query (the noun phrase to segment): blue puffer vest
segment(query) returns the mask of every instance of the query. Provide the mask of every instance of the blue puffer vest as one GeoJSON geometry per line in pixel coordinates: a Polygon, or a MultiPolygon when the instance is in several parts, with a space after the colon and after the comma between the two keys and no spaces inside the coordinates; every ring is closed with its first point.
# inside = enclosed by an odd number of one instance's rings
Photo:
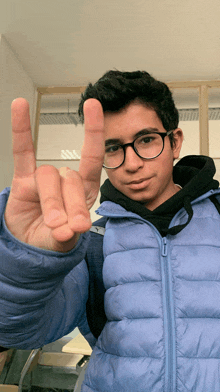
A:
{"type": "MultiPolygon", "coordinates": [[[[180,233],[162,238],[154,226],[134,213],[130,213],[120,206],[110,202],[104,202],[99,210],[100,215],[109,217],[104,238],[104,254],[103,279],[106,290],[105,297],[105,311],[108,320],[98,340],[93,352],[82,388],[82,392],[215,392],[220,392],[220,216],[214,205],[208,198],[210,192],[193,202],[193,217],[188,225],[180,233]]],[[[182,208],[171,222],[171,226],[181,225],[185,223],[188,217],[186,211],[182,208]]]]}

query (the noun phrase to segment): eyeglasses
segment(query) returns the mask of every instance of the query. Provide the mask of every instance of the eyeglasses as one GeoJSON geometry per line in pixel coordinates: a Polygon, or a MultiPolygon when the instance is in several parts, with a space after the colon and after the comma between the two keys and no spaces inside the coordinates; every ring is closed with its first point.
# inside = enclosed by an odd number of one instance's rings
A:
{"type": "Polygon", "coordinates": [[[135,152],[140,158],[146,159],[153,159],[159,156],[162,152],[164,148],[164,141],[165,137],[170,135],[174,131],[172,130],[165,133],[154,132],[148,133],[142,135],[137,137],[132,143],[122,144],[124,145],[118,144],[112,144],[106,145],[105,150],[104,162],[103,167],[110,169],[114,169],[119,167],[125,162],[126,148],[129,146],[131,146],[135,152]]]}

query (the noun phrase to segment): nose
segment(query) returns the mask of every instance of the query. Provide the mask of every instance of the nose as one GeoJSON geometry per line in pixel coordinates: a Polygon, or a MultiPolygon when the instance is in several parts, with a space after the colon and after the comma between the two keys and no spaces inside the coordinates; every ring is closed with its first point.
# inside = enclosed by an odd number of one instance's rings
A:
{"type": "Polygon", "coordinates": [[[137,155],[132,146],[126,146],[125,153],[125,160],[123,165],[126,171],[134,172],[136,171],[140,168],[143,167],[144,161],[144,160],[137,155]]]}

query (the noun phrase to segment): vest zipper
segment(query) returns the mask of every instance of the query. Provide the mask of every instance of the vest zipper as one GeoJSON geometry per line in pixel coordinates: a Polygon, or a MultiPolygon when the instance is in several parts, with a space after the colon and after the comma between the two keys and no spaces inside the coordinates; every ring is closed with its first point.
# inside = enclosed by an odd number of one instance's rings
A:
{"type": "Polygon", "coordinates": [[[168,255],[168,248],[167,239],[165,236],[162,240],[162,250],[161,248],[162,261],[161,265],[163,286],[164,310],[164,318],[165,340],[166,359],[165,388],[165,392],[175,392],[176,377],[175,354],[175,339],[174,318],[174,314],[172,292],[172,278],[170,265],[170,261],[168,255]]]}
{"type": "MultiPolygon", "coordinates": [[[[164,392],[176,392],[176,362],[175,325],[174,308],[172,290],[172,275],[169,255],[168,254],[168,249],[167,238],[165,237],[162,238],[159,232],[152,223],[147,221],[139,216],[135,216],[136,219],[143,221],[153,228],[161,246],[161,269],[162,281],[163,303],[164,315],[165,355],[165,385],[164,392]]],[[[104,216],[100,211],[100,215],[104,216]]]]}
{"type": "Polygon", "coordinates": [[[162,240],[162,256],[165,257],[167,256],[167,240],[168,239],[164,238],[162,240]]]}

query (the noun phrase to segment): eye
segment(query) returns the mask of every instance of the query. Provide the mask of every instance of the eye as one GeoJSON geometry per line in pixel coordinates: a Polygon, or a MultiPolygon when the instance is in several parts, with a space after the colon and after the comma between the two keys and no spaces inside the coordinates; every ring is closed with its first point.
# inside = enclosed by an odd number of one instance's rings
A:
{"type": "Polygon", "coordinates": [[[148,134],[146,135],[145,135],[141,137],[137,140],[138,144],[142,144],[142,145],[151,143],[155,140],[155,136],[157,135],[150,134],[150,135],[148,134]]]}
{"type": "Polygon", "coordinates": [[[105,151],[106,154],[112,154],[116,153],[120,150],[121,146],[119,145],[109,145],[111,146],[106,146],[105,151]]]}

